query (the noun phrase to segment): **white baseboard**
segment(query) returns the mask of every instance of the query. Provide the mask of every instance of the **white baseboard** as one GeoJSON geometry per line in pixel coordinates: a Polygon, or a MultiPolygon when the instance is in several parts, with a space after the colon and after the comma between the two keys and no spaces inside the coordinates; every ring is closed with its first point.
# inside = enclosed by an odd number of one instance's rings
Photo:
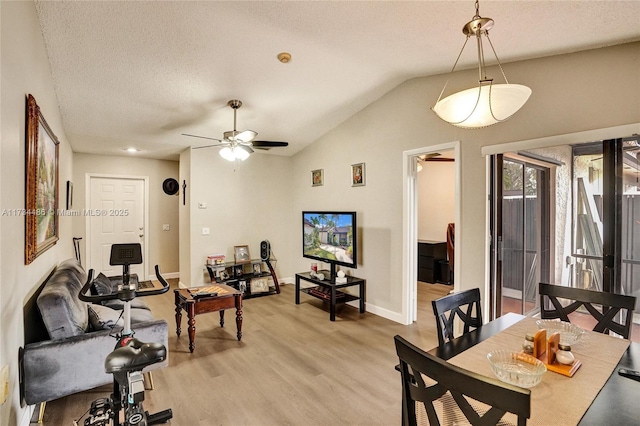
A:
{"type": "MultiPolygon", "coordinates": [[[[180,278],[179,277],[179,272],[172,272],[170,273],[162,273],[163,278],[168,279],[180,278]]],[[[155,274],[151,274],[153,275],[149,275],[148,279],[151,280],[157,280],[157,278],[155,274]]]]}
{"type": "Polygon", "coordinates": [[[295,279],[292,277],[284,277],[280,278],[279,276],[278,281],[278,282],[280,285],[285,284],[293,284],[295,283],[295,279]]]}
{"type": "MultiPolygon", "coordinates": [[[[366,311],[398,323],[407,325],[404,322],[404,316],[399,313],[368,303],[365,303],[366,311]]],[[[356,307],[358,302],[359,301],[355,301],[350,303],[356,303],[356,307]]]]}

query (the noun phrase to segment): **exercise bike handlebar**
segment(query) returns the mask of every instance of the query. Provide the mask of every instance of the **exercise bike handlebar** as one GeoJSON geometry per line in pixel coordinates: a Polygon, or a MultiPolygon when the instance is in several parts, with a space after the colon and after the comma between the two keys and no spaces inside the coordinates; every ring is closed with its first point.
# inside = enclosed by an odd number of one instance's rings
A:
{"type": "MultiPolygon", "coordinates": [[[[119,299],[119,292],[113,292],[109,294],[101,295],[90,295],[90,289],[93,282],[93,269],[89,269],[87,281],[80,291],[79,297],[82,301],[94,303],[103,301],[119,299]]],[[[157,289],[140,291],[136,290],[134,291],[135,297],[142,297],[166,293],[169,289],[169,285],[165,279],[161,275],[160,270],[158,265],[155,265],[156,278],[162,285],[162,287],[157,289]]]]}

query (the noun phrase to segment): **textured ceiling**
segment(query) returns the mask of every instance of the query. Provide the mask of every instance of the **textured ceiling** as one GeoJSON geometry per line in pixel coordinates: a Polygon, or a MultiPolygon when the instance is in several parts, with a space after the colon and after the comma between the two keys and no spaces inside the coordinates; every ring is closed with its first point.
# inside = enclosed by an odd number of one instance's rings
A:
{"type": "MultiPolygon", "coordinates": [[[[411,78],[448,72],[463,43],[462,27],[475,13],[473,1],[331,1],[255,1],[173,1],[169,2],[121,1],[36,1],[66,135],[75,152],[128,155],[122,150],[132,145],[142,150],[137,155],[148,158],[177,159],[177,154],[189,145],[198,146],[207,141],[181,136],[183,132],[218,138],[233,127],[233,112],[226,104],[229,99],[241,99],[244,104],[238,112],[237,130],[253,129],[259,133],[257,140],[289,141],[290,147],[271,149],[268,153],[291,156],[402,82],[411,78]],[[282,65],[275,57],[282,51],[291,52],[293,61],[282,65]]],[[[486,1],[480,3],[480,14],[496,20],[490,37],[502,62],[546,56],[640,40],[640,1],[486,1]]],[[[473,50],[468,47],[457,69],[473,66],[475,59],[473,50]]]]}

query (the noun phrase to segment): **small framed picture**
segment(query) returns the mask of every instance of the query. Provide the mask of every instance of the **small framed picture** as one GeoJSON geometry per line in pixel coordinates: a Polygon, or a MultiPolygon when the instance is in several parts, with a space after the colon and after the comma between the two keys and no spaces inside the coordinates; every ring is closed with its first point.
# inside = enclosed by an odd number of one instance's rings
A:
{"type": "Polygon", "coordinates": [[[218,277],[221,281],[225,281],[229,279],[230,278],[228,273],[225,268],[222,270],[218,271],[218,277]]]}
{"type": "Polygon", "coordinates": [[[269,282],[267,277],[262,277],[264,278],[260,278],[252,279],[250,282],[250,291],[253,295],[253,293],[257,293],[268,292],[269,290],[269,282]]]}
{"type": "Polygon", "coordinates": [[[311,171],[312,179],[312,186],[322,186],[323,184],[323,169],[316,169],[318,170],[313,170],[311,171]]]}
{"type": "Polygon", "coordinates": [[[234,276],[237,277],[241,277],[243,274],[243,267],[241,266],[235,266],[234,271],[234,276]]]}
{"type": "Polygon", "coordinates": [[[240,245],[238,246],[234,246],[234,255],[235,263],[247,263],[251,260],[249,252],[249,247],[246,245],[240,245]]]}
{"type": "Polygon", "coordinates": [[[351,174],[352,186],[365,186],[365,163],[358,163],[351,165],[351,174]]]}
{"type": "Polygon", "coordinates": [[[254,263],[253,266],[253,274],[256,275],[260,275],[262,271],[261,270],[261,264],[259,263],[254,263]]]}

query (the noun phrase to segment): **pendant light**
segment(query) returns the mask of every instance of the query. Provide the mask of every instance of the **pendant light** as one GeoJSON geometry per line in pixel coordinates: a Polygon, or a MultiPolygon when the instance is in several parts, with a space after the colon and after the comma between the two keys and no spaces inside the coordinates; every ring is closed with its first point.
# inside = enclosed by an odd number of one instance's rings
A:
{"type": "Polygon", "coordinates": [[[435,105],[432,109],[441,119],[457,127],[472,129],[486,127],[508,119],[524,105],[531,94],[531,89],[522,85],[508,83],[506,76],[489,37],[488,31],[493,27],[494,21],[490,18],[484,18],[479,15],[479,2],[476,0],[475,5],[476,14],[463,28],[463,32],[466,36],[465,42],[451,71],[452,74],[471,35],[475,36],[477,45],[479,80],[477,87],[461,91],[441,99],[448,83],[445,84],[435,105]],[[484,55],[482,41],[483,36],[487,38],[506,84],[494,84],[493,79],[486,76],[484,55]]]}

